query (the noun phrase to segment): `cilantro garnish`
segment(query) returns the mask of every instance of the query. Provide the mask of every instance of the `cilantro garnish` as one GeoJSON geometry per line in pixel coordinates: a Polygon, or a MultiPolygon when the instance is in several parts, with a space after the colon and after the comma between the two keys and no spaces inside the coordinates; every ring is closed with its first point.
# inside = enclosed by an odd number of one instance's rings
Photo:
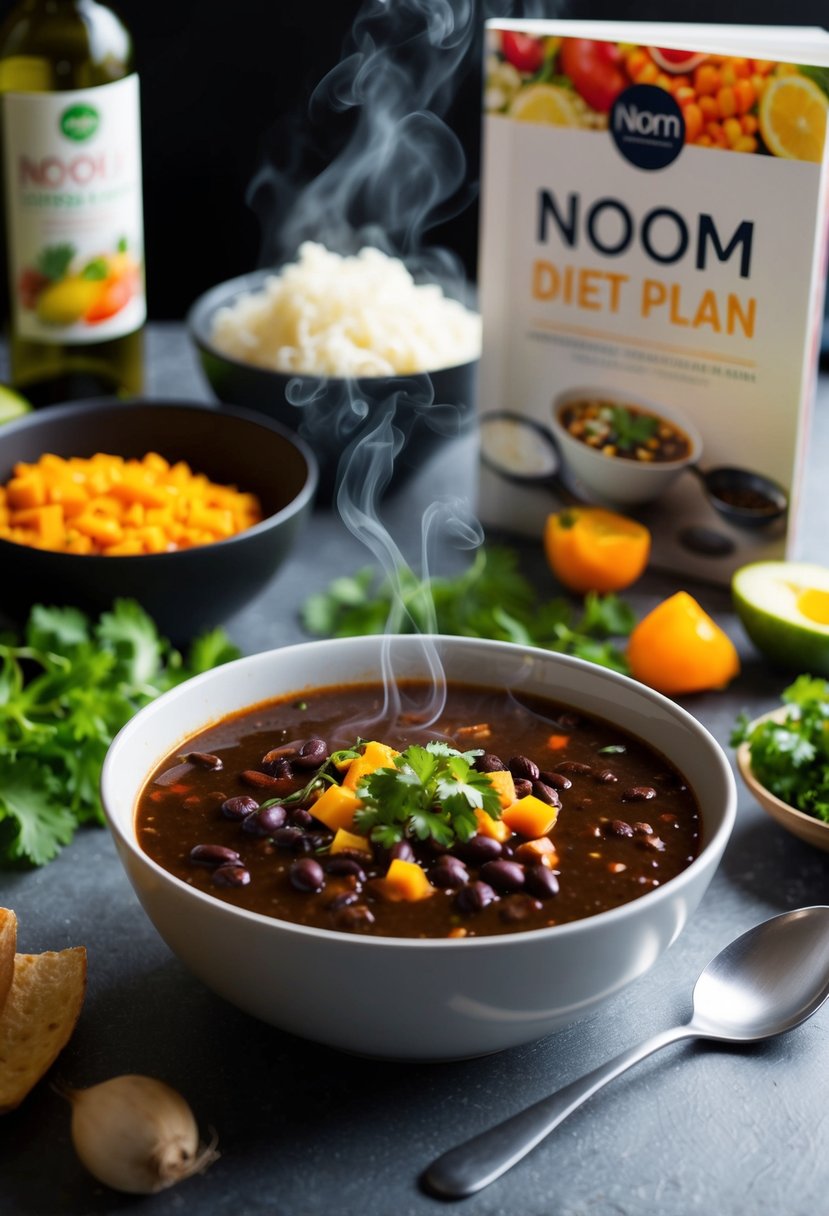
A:
{"type": "Polygon", "coordinates": [[[334,579],[325,592],[309,596],[301,610],[304,627],[312,635],[341,637],[385,632],[398,594],[403,599],[393,620],[401,632],[432,632],[505,640],[571,654],[627,674],[629,670],[621,649],[611,640],[627,636],[636,622],[631,607],[616,595],[587,594],[581,612],[565,597],[540,602],[534,587],[518,570],[518,553],[505,547],[480,547],[468,569],[456,577],[438,577],[422,580],[406,567],[399,572],[399,591],[386,582],[379,582],[373,567],[364,567],[353,576],[334,579]]]}
{"type": "Polygon", "coordinates": [[[356,791],[364,805],[355,812],[355,823],[358,830],[380,845],[389,847],[409,836],[422,841],[431,838],[448,848],[457,840],[465,842],[479,830],[474,810],[482,809],[494,818],[500,818],[501,810],[499,798],[487,775],[474,770],[473,763],[480,750],[461,752],[440,741],[431,741],[424,746],[412,745],[395,758],[394,767],[381,768],[368,775],[356,791]]]}
{"type": "Polygon", "coordinates": [[[95,622],[75,608],[33,607],[22,638],[0,638],[0,863],[45,864],[71,839],[79,823],[104,821],[98,791],[101,766],[111,739],[133,714],[157,695],[189,677],[239,655],[222,630],[214,630],[193,641],[186,659],[159,635],[154,622],[134,600],[119,600],[95,622]]]}
{"type": "Polygon", "coordinates": [[[752,771],[759,781],[773,794],[790,805],[825,822],[829,822],[829,681],[802,674],[782,693],[782,699],[791,709],[783,722],[763,721],[751,728],[745,714],[740,715],[731,738],[732,746],[748,741],[752,771]]]}
{"type": "Polygon", "coordinates": [[[612,440],[616,446],[624,450],[629,450],[646,443],[656,433],[658,426],[658,419],[652,415],[642,414],[635,414],[624,407],[612,406],[609,413],[612,440]]]}

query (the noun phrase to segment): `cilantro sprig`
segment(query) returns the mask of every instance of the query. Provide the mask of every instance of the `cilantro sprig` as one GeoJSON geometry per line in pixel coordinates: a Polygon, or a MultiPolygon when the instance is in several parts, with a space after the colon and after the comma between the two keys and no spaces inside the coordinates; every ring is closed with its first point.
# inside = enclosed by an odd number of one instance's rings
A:
{"type": "Polygon", "coordinates": [[[635,414],[624,407],[618,406],[612,406],[609,413],[609,419],[613,442],[621,449],[628,450],[646,443],[656,433],[658,426],[658,419],[652,415],[642,414],[635,414]]]}
{"type": "Polygon", "coordinates": [[[782,701],[791,708],[783,722],[775,722],[768,719],[751,726],[745,714],[740,715],[731,738],[732,746],[748,741],[752,772],[771,793],[795,808],[825,822],[829,822],[829,681],[804,674],[798,677],[782,694],[782,701]]]}
{"type": "MultiPolygon", "coordinates": [[[[630,605],[614,594],[588,594],[580,611],[564,596],[541,602],[533,585],[518,571],[518,555],[513,549],[496,547],[480,547],[468,569],[458,576],[421,579],[405,567],[399,574],[403,611],[397,615],[406,630],[427,632],[436,627],[440,633],[505,640],[571,654],[624,673],[629,671],[624,655],[614,640],[628,636],[636,620],[630,605]]],[[[351,577],[335,578],[324,592],[309,596],[302,609],[302,624],[312,635],[341,637],[385,632],[396,593],[387,582],[379,582],[375,569],[366,566],[351,577]]]]}
{"type": "Polygon", "coordinates": [[[139,708],[184,679],[239,656],[220,628],[194,640],[185,658],[160,636],[153,621],[135,601],[119,600],[95,622],[75,608],[33,607],[22,637],[0,636],[0,863],[46,864],[71,840],[79,823],[104,822],[98,791],[101,766],[111,739],[139,708]]]}
{"type": "Polygon", "coordinates": [[[479,750],[461,752],[440,741],[430,741],[425,746],[411,745],[395,758],[394,767],[381,768],[368,775],[356,791],[364,805],[355,812],[355,823],[359,831],[383,847],[391,847],[408,836],[423,841],[431,838],[448,848],[457,840],[464,842],[478,831],[475,809],[482,809],[494,818],[500,818],[501,811],[499,798],[487,775],[472,768],[479,750]]]}

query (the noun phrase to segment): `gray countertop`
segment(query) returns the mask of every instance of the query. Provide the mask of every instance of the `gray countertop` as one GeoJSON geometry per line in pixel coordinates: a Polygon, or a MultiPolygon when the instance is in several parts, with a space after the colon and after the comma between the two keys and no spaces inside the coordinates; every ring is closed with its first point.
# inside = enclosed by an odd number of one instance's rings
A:
{"type": "MultiPolygon", "coordinates": [[[[46,1083],[40,1083],[16,1113],[3,1117],[0,1141],[0,1212],[28,1216],[136,1211],[156,1216],[181,1213],[288,1216],[412,1216],[436,1212],[441,1204],[418,1191],[417,1174],[442,1150],[582,1074],[622,1050],[689,1015],[691,990],[700,970],[726,942],[761,919],[797,906],[829,902],[829,856],[795,840],[770,821],[741,787],[736,827],[718,874],[681,937],[650,971],[589,1019],[542,1041],[484,1059],[420,1067],[352,1058],[276,1031],[227,1005],[186,972],[156,934],[131,891],[106,830],[85,829],[54,863],[39,871],[0,874],[0,901],[19,914],[19,949],[30,952],[84,944],[89,953],[89,986],[82,1018],[50,1077],[80,1087],[126,1071],[157,1075],[186,1094],[202,1127],[216,1127],[222,1156],[207,1174],[152,1198],[136,1200],[100,1187],[78,1164],[70,1146],[68,1108],[46,1083]]],[[[785,1038],[747,1050],[677,1044],[642,1064],[589,1103],[506,1177],[462,1204],[467,1216],[721,1216],[810,1216],[826,1210],[829,1176],[826,1091],[829,1078],[829,1007],[785,1038]]],[[[319,509],[291,558],[262,597],[227,625],[234,640],[248,653],[303,640],[296,610],[308,594],[369,561],[367,553],[328,512],[319,509]]],[[[742,632],[724,589],[695,586],[694,594],[735,639],[744,671],[730,689],[682,701],[725,746],[737,711],[761,712],[774,705],[787,678],[767,669],[742,632]]],[[[419,518],[438,486],[464,496],[472,491],[472,452],[458,441],[382,513],[404,548],[419,539],[419,518]]],[[[829,565],[825,486],[829,460],[829,381],[820,380],[805,490],[805,524],[797,556],[829,565]]],[[[208,398],[180,326],[153,326],[148,335],[149,392],[154,396],[208,398]]],[[[676,579],[650,572],[628,597],[642,611],[676,589],[676,579]]],[[[557,591],[536,546],[522,545],[525,569],[544,595],[557,591]]]]}

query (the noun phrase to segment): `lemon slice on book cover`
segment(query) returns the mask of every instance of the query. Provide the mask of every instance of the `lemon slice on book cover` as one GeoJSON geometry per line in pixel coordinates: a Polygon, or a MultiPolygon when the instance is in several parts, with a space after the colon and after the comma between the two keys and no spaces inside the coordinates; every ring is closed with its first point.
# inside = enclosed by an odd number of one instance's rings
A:
{"type": "Polygon", "coordinates": [[[579,125],[578,112],[568,91],[557,86],[543,83],[538,83],[524,88],[516,95],[509,109],[509,116],[520,121],[557,126],[575,127],[579,125]]]}
{"type": "Polygon", "coordinates": [[[794,74],[770,79],[760,103],[759,114],[760,131],[769,150],[776,156],[819,163],[822,159],[829,105],[829,99],[817,84],[801,75],[794,74]]]}
{"type": "Polygon", "coordinates": [[[31,406],[28,401],[12,389],[0,383],[0,425],[10,421],[30,412],[31,406]]]}
{"type": "Polygon", "coordinates": [[[766,561],[748,564],[737,571],[732,579],[732,594],[735,609],[751,639],[760,651],[776,664],[784,668],[817,676],[829,676],[829,568],[815,564],[790,561],[766,561]]]}

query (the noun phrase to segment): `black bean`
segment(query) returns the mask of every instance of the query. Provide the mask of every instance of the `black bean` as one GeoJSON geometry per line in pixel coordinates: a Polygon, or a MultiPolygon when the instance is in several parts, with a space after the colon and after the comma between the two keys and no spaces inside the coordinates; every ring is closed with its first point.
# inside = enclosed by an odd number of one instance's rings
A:
{"type": "Polygon", "coordinates": [[[335,917],[336,928],[347,931],[357,931],[365,929],[374,923],[375,918],[370,909],[365,904],[354,904],[342,908],[337,911],[335,917]]]}
{"type": "Polygon", "coordinates": [[[474,866],[501,857],[502,849],[501,843],[491,837],[480,834],[477,834],[461,845],[456,848],[456,853],[464,861],[474,866]]]}
{"type": "Polygon", "coordinates": [[[657,835],[651,835],[647,836],[638,837],[637,844],[641,847],[660,852],[665,851],[665,844],[657,835]]]}
{"type": "Polygon", "coordinates": [[[220,757],[213,754],[200,752],[191,752],[184,755],[184,760],[190,763],[211,771],[220,771],[223,767],[223,763],[220,757]]]}
{"type": "Polygon", "coordinates": [[[648,801],[656,797],[656,791],[653,787],[645,786],[633,786],[623,791],[620,796],[623,802],[639,802],[648,801]]]}
{"type": "Polygon", "coordinates": [[[558,773],[582,775],[592,773],[592,767],[588,764],[570,760],[565,760],[555,767],[558,773]]]}
{"type": "Polygon", "coordinates": [[[221,805],[220,812],[225,818],[235,821],[241,821],[259,808],[259,803],[250,796],[242,795],[226,799],[221,805]]]}
{"type": "Polygon", "coordinates": [[[491,753],[485,753],[475,758],[473,766],[478,772],[487,772],[506,771],[507,767],[499,757],[491,753]]]}
{"type": "Polygon", "coordinates": [[[540,863],[527,867],[525,876],[526,888],[531,894],[538,898],[543,899],[551,898],[559,893],[559,881],[557,875],[549,868],[540,863]]]}
{"type": "Polygon", "coordinates": [[[631,838],[634,834],[634,828],[628,823],[621,820],[613,820],[606,825],[605,830],[608,835],[624,838],[631,838]]]}
{"type": "Polygon", "coordinates": [[[296,756],[301,745],[299,741],[284,744],[268,751],[262,759],[262,765],[276,764],[282,761],[290,761],[296,756]]]}
{"type": "Polygon", "coordinates": [[[456,889],[461,887],[469,881],[469,875],[465,866],[458,858],[447,855],[431,867],[427,874],[432,885],[440,889],[456,889]]]}
{"type": "Polygon", "coordinates": [[[481,878],[498,891],[503,893],[517,891],[523,888],[525,883],[525,870],[518,862],[502,859],[486,862],[481,868],[481,878]]]}
{"type": "Polygon", "coordinates": [[[261,763],[261,768],[265,774],[273,778],[280,779],[292,779],[294,775],[292,766],[290,761],[284,758],[270,761],[264,759],[261,763]]]}
{"type": "Polygon", "coordinates": [[[325,887],[325,874],[321,865],[314,858],[304,857],[293,862],[290,868],[289,877],[292,886],[299,891],[309,893],[318,893],[325,887]]]}
{"type": "Polygon", "coordinates": [[[399,840],[392,847],[389,854],[390,860],[394,860],[413,861],[415,857],[414,851],[410,842],[406,840],[399,840]]]}
{"type": "Polygon", "coordinates": [[[328,747],[324,740],[314,737],[303,744],[298,753],[292,762],[293,767],[300,769],[308,769],[319,768],[328,758],[328,747]]]}
{"type": "Polygon", "coordinates": [[[337,876],[352,876],[360,883],[364,883],[366,879],[366,873],[360,864],[356,859],[345,856],[341,853],[327,859],[325,863],[325,869],[329,874],[337,876]]]}
{"type": "Polygon", "coordinates": [[[556,807],[561,807],[561,802],[560,797],[556,790],[541,780],[533,782],[532,789],[533,794],[544,803],[556,807]]]}
{"type": "Polygon", "coordinates": [[[538,765],[531,759],[522,755],[511,758],[508,762],[507,766],[514,778],[523,778],[532,781],[537,781],[540,775],[538,765]]]}
{"type": "Polygon", "coordinates": [[[238,852],[220,845],[210,844],[200,844],[193,847],[190,852],[190,859],[200,864],[213,865],[240,863],[240,856],[238,852]]]}
{"type": "Polygon", "coordinates": [[[242,823],[242,830],[246,833],[258,837],[273,836],[278,830],[283,828],[286,821],[286,811],[283,806],[276,804],[272,806],[261,808],[248,816],[242,823]]]}
{"type": "Polygon", "coordinates": [[[274,843],[280,847],[289,848],[293,848],[297,840],[301,839],[305,836],[303,832],[300,828],[289,826],[279,828],[273,832],[272,836],[274,843]]]}
{"type": "Polygon", "coordinates": [[[572,782],[564,774],[557,772],[543,769],[540,773],[540,779],[549,786],[558,790],[566,790],[572,788],[572,782]]]}
{"type": "Polygon", "coordinates": [[[633,824],[633,831],[638,835],[653,835],[653,829],[650,824],[643,822],[637,822],[633,824]]]}
{"type": "Polygon", "coordinates": [[[266,773],[255,770],[245,770],[240,775],[240,780],[250,787],[267,791],[274,796],[282,796],[292,792],[294,785],[293,779],[288,776],[273,777],[266,773]]]}
{"type": "Polygon", "coordinates": [[[303,828],[309,827],[313,821],[313,814],[304,807],[296,807],[291,809],[290,814],[291,823],[295,826],[303,828]]]}
{"type": "Polygon", "coordinates": [[[516,798],[522,798],[530,795],[533,791],[533,783],[529,778],[514,778],[514,786],[516,798]]]}
{"type": "Polygon", "coordinates": [[[596,774],[596,780],[603,784],[613,784],[618,782],[619,778],[611,769],[605,769],[596,774]]]}
{"type": "Polygon", "coordinates": [[[462,887],[454,899],[455,907],[461,912],[467,914],[474,914],[482,910],[498,898],[494,890],[487,883],[480,881],[473,881],[462,887]]]}
{"type": "Polygon", "coordinates": [[[218,867],[211,876],[211,880],[216,886],[235,887],[247,886],[251,881],[251,876],[248,870],[240,865],[225,864],[218,867]]]}

